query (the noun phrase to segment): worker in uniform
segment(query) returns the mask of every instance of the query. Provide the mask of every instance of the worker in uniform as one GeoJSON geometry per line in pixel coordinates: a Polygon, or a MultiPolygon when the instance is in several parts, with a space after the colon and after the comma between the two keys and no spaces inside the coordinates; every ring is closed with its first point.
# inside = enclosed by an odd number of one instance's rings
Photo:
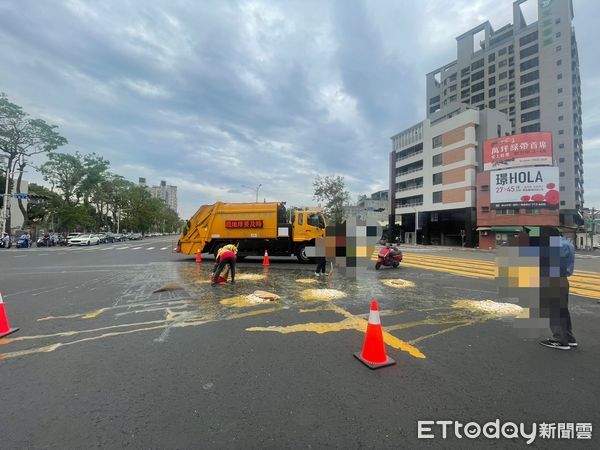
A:
{"type": "Polygon", "coordinates": [[[235,284],[235,267],[237,256],[238,250],[236,246],[232,244],[228,244],[220,249],[217,254],[216,261],[211,278],[211,286],[216,286],[218,283],[220,274],[226,266],[229,266],[230,271],[231,275],[231,283],[235,284]]]}

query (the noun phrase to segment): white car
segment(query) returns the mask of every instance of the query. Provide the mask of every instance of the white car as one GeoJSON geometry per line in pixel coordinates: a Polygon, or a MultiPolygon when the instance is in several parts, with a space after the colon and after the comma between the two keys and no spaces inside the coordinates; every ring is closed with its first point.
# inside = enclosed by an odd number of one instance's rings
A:
{"type": "Polygon", "coordinates": [[[68,246],[77,245],[88,245],[86,246],[94,245],[98,245],[100,240],[98,236],[89,234],[84,234],[72,238],[68,240],[68,246]]]}

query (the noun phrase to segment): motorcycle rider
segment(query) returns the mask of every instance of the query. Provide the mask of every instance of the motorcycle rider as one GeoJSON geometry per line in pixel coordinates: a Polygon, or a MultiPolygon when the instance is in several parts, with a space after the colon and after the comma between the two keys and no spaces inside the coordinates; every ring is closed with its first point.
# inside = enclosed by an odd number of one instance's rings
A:
{"type": "Polygon", "coordinates": [[[389,251],[386,256],[386,259],[390,260],[394,258],[397,255],[401,253],[399,249],[396,245],[392,245],[388,243],[386,246],[386,247],[389,251]]]}
{"type": "Polygon", "coordinates": [[[7,232],[3,232],[2,235],[1,241],[3,249],[4,248],[10,248],[11,246],[11,242],[10,237],[7,232]]]}

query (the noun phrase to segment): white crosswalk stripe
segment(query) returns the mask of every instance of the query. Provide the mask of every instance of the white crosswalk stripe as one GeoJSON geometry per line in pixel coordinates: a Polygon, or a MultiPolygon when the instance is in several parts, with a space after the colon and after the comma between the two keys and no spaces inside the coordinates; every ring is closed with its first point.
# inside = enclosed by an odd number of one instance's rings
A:
{"type": "Polygon", "coordinates": [[[147,250],[152,250],[156,248],[154,247],[151,247],[147,248],[147,250]]]}

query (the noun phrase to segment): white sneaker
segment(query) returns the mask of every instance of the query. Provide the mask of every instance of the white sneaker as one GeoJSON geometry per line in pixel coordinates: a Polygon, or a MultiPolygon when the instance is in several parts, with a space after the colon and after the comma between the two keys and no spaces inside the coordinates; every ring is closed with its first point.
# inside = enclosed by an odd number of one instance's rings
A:
{"type": "Polygon", "coordinates": [[[315,276],[318,277],[320,277],[320,273],[316,272],[315,271],[315,276]]]}

